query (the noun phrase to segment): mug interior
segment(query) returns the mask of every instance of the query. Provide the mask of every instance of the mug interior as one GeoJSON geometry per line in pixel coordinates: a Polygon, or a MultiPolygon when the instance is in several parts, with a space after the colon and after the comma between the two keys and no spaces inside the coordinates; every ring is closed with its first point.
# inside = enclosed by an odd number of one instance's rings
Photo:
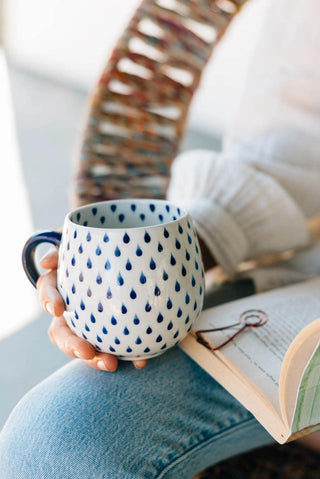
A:
{"type": "Polygon", "coordinates": [[[87,205],[72,212],[69,216],[70,221],[78,225],[87,227],[116,229],[123,228],[135,228],[162,225],[178,220],[186,215],[185,211],[169,202],[164,200],[136,199],[128,199],[122,200],[108,201],[87,205]]]}

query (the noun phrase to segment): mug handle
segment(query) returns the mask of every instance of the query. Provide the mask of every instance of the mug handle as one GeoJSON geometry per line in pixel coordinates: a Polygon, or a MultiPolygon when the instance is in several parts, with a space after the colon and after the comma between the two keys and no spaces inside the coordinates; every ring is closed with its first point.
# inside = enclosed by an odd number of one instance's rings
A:
{"type": "Polygon", "coordinates": [[[22,262],[24,270],[28,278],[34,287],[36,288],[37,281],[40,275],[37,268],[35,264],[35,250],[38,245],[42,243],[50,243],[55,246],[59,247],[61,242],[62,233],[54,231],[42,231],[31,236],[27,241],[24,246],[22,254],[22,262]]]}

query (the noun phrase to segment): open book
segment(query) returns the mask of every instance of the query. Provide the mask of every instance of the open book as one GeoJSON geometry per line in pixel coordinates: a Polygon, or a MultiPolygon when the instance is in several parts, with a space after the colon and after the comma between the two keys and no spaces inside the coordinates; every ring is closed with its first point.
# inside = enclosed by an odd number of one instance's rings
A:
{"type": "MultiPolygon", "coordinates": [[[[252,296],[203,311],[190,334],[180,344],[181,348],[252,413],[271,435],[281,444],[302,436],[320,428],[320,318],[320,277],[291,286],[252,296]],[[195,331],[221,327],[235,322],[244,311],[253,309],[263,310],[269,318],[265,326],[254,328],[247,328],[222,348],[214,351],[197,341],[195,331]]],[[[235,333],[235,329],[227,329],[202,334],[201,338],[211,347],[218,346],[235,333]]]]}

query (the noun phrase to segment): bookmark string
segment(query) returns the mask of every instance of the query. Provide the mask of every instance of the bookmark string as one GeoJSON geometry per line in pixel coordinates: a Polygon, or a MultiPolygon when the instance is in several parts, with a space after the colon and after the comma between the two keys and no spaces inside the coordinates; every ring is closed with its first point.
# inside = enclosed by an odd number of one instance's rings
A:
{"type": "Polygon", "coordinates": [[[243,331],[248,328],[255,328],[264,326],[268,321],[268,315],[264,311],[257,309],[249,309],[240,314],[237,322],[229,325],[216,328],[206,329],[195,331],[197,339],[197,341],[212,351],[215,351],[221,348],[230,342],[239,334],[243,331]],[[218,346],[214,346],[210,345],[202,335],[204,333],[219,331],[235,328],[235,327],[239,327],[239,329],[225,341],[218,346]]]}

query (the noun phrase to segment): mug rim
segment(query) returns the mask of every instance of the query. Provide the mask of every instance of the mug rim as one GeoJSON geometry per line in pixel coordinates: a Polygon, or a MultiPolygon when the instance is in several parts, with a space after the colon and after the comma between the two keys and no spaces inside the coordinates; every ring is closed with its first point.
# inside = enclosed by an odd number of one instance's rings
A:
{"type": "Polygon", "coordinates": [[[153,228],[158,228],[177,223],[189,216],[189,213],[183,208],[172,202],[168,200],[163,199],[143,198],[120,198],[122,199],[105,200],[97,202],[91,203],[78,207],[67,213],[66,219],[69,223],[78,228],[85,229],[85,230],[90,229],[98,231],[105,230],[115,231],[136,230],[143,230],[153,228]],[[82,225],[71,220],[71,216],[86,209],[95,207],[105,203],[129,203],[134,202],[132,201],[141,203],[142,202],[151,201],[155,203],[159,203],[166,204],[179,208],[181,215],[179,218],[166,222],[160,222],[156,224],[150,225],[146,225],[130,227],[129,228],[124,226],[120,227],[115,227],[105,226],[99,227],[86,225],[82,225]]]}

